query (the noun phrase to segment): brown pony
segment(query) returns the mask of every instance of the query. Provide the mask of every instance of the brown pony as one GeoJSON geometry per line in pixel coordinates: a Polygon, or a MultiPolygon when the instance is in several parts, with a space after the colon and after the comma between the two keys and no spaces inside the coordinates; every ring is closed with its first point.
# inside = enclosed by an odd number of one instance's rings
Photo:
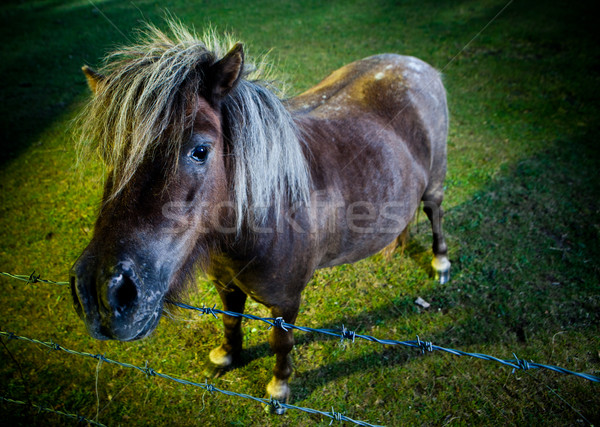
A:
{"type": "MultiPolygon", "coordinates": [[[[242,45],[231,43],[228,51],[211,34],[202,41],[178,24],[171,23],[171,37],[150,26],[139,43],[110,55],[100,73],[83,67],[94,96],[82,115],[80,139],[84,157],[91,150],[99,152],[109,171],[93,239],[71,269],[71,286],[75,307],[93,338],[130,341],[148,336],[157,326],[167,297],[173,299],[201,270],[213,281],[227,311],[243,312],[247,296],[267,306],[273,315],[293,324],[298,313],[302,291],[317,269],[357,261],[396,243],[422,201],[433,230],[433,266],[441,283],[448,281],[450,265],[441,226],[448,118],[444,87],[437,71],[417,58],[389,54],[374,56],[346,65],[306,92],[289,100],[280,100],[268,75],[245,60],[242,45]]],[[[290,354],[294,344],[292,332],[273,327],[269,341],[276,358],[273,378],[267,386],[267,394],[281,401],[289,400],[290,354]]],[[[210,353],[210,362],[221,370],[232,366],[242,349],[241,319],[224,315],[224,342],[210,353]]]]}

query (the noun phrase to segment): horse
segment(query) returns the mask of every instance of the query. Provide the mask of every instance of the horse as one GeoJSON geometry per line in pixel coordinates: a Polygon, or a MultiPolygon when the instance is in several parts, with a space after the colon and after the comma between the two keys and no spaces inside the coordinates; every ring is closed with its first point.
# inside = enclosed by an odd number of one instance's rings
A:
{"type": "MultiPolygon", "coordinates": [[[[445,174],[448,115],[445,91],[438,71],[415,57],[387,54],[371,56],[342,67],[305,92],[291,98],[282,97],[265,67],[255,65],[245,56],[243,44],[211,35],[200,36],[173,21],[168,32],[149,25],[137,41],[108,55],[101,70],[82,67],[93,95],[82,111],[77,138],[83,159],[96,152],[107,168],[104,190],[91,240],[71,269],[70,282],[75,309],[93,338],[129,341],[144,338],[154,331],[168,301],[176,301],[201,272],[214,283],[225,310],[242,313],[248,297],[268,307],[273,317],[295,323],[303,290],[317,269],[354,262],[385,249],[394,249],[421,204],[433,228],[433,269],[441,284],[449,280],[450,264],[441,224],[445,174]]],[[[266,395],[285,403],[290,399],[291,351],[294,344],[292,330],[274,327],[268,340],[275,359],[272,379],[266,387],[266,395]]],[[[229,369],[239,360],[243,342],[240,318],[223,315],[224,339],[209,355],[209,363],[218,373],[229,369]]]]}

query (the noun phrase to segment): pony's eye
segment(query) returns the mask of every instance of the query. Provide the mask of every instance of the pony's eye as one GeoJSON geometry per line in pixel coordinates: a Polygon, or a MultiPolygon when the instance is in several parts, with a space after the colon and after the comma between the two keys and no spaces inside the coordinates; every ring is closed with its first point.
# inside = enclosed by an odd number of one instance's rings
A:
{"type": "Polygon", "coordinates": [[[209,147],[206,145],[200,145],[196,147],[195,147],[190,154],[190,157],[195,161],[199,163],[205,163],[209,153],[209,147]]]}

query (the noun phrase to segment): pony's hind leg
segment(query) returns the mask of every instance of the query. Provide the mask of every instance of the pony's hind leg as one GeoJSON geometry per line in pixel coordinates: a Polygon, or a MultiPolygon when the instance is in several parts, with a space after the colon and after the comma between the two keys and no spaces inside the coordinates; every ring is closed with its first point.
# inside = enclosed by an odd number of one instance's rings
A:
{"type": "Polygon", "coordinates": [[[442,284],[448,283],[450,276],[450,268],[451,264],[448,258],[448,252],[442,228],[442,224],[443,210],[441,206],[443,195],[440,191],[442,195],[437,197],[427,198],[426,195],[423,199],[424,206],[423,209],[427,216],[432,226],[433,242],[432,247],[434,256],[432,264],[437,280],[442,284]]]}
{"type": "MultiPolygon", "coordinates": [[[[210,366],[207,371],[208,376],[218,376],[231,366],[239,356],[241,352],[243,343],[243,335],[241,327],[242,318],[223,314],[224,335],[224,339],[221,345],[213,349],[209,354],[210,366]]],[[[243,313],[247,295],[237,287],[232,285],[225,287],[219,283],[215,283],[216,287],[224,305],[224,310],[240,313],[243,313]]]]}

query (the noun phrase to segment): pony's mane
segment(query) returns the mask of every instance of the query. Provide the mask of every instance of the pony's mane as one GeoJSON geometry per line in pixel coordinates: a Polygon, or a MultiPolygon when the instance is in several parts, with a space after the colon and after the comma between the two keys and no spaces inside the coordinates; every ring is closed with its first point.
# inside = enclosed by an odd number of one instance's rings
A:
{"type": "MultiPolygon", "coordinates": [[[[198,110],[197,94],[203,86],[203,71],[223,57],[235,43],[230,35],[219,38],[212,29],[200,37],[177,22],[169,20],[170,36],[150,24],[141,32],[138,43],[124,47],[106,57],[100,71],[105,77],[97,88],[96,94],[84,108],[78,121],[79,160],[85,160],[91,152],[97,152],[110,172],[113,186],[109,199],[115,198],[124,190],[144,161],[158,152],[168,160],[164,166],[166,176],[177,171],[179,154],[183,143],[191,136],[194,119],[198,110]]],[[[279,207],[281,203],[309,202],[310,177],[301,139],[292,117],[272,90],[274,86],[273,69],[263,60],[256,66],[246,57],[242,76],[236,87],[222,100],[223,128],[225,141],[233,158],[233,178],[230,184],[236,211],[238,231],[245,218],[252,214],[254,221],[263,222],[269,206],[279,207]]]]}

